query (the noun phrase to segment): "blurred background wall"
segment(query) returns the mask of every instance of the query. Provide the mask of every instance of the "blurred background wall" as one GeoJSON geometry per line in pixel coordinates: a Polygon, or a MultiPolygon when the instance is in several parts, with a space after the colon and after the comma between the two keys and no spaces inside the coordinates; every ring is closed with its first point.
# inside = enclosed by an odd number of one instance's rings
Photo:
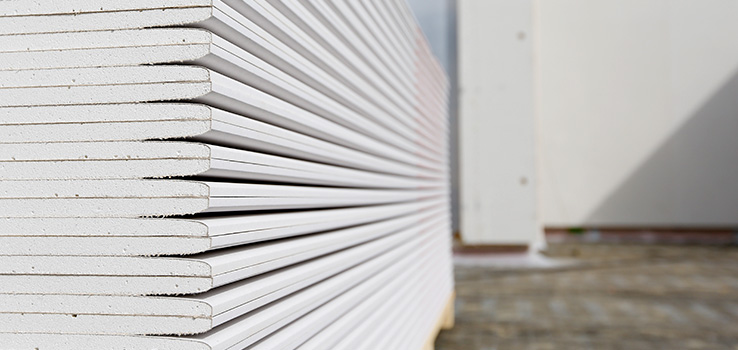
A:
{"type": "Polygon", "coordinates": [[[525,246],[532,243],[540,230],[536,205],[537,176],[536,171],[534,76],[533,63],[534,44],[533,31],[533,0],[459,0],[457,9],[458,13],[459,147],[460,177],[460,229],[463,243],[469,245],[494,245],[525,246]]]}
{"type": "MultiPolygon", "coordinates": [[[[467,184],[470,194],[484,193],[477,208],[462,207],[462,211],[478,210],[477,221],[460,233],[474,244],[503,244],[536,240],[538,227],[703,228],[738,228],[738,29],[738,0],[413,0],[409,1],[435,52],[450,75],[454,91],[462,96],[459,119],[468,119],[476,132],[494,139],[468,149],[477,153],[476,161],[457,166],[461,155],[452,149],[455,185],[465,167],[480,178],[493,180],[467,184]],[[528,136],[515,130],[529,115],[525,113],[501,113],[496,101],[517,101],[521,112],[530,93],[534,97],[527,102],[532,109],[536,165],[532,175],[525,177],[530,190],[537,190],[537,204],[530,202],[526,187],[521,185],[525,167],[511,169],[510,163],[488,146],[504,147],[505,135],[528,136]],[[520,222],[520,217],[503,214],[518,202],[518,211],[535,224],[526,221],[518,230],[500,224],[500,217],[520,222]],[[480,103],[479,99],[463,99],[463,95],[487,89],[487,106],[465,114],[465,104],[480,103]],[[471,64],[468,74],[483,77],[470,85],[457,88],[457,72],[464,72],[463,64],[471,64]],[[520,55],[515,62],[516,49],[530,49],[530,59],[520,55]],[[486,160],[491,167],[473,168],[486,160]],[[531,75],[531,88],[513,88],[528,83],[531,75]],[[494,180],[500,173],[504,181],[494,180]]],[[[530,151],[519,147],[506,147],[507,159],[528,157],[530,151]]],[[[454,122],[452,135],[457,136],[456,116],[457,94],[452,92],[451,111],[454,122]]],[[[459,229],[459,204],[454,202],[455,229],[459,229]]]]}
{"type": "Polygon", "coordinates": [[[557,227],[738,227],[738,0],[544,0],[536,2],[537,50],[537,104],[540,195],[543,225],[557,227]]]}

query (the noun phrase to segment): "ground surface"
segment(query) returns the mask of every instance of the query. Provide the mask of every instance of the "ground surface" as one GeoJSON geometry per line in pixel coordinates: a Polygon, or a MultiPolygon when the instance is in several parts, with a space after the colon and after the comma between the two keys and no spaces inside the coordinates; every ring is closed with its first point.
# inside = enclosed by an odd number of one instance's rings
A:
{"type": "Polygon", "coordinates": [[[436,343],[436,350],[531,350],[547,349],[640,350],[719,349],[738,350],[738,247],[728,247],[560,244],[549,247],[547,255],[556,258],[576,259],[572,265],[538,268],[483,267],[466,265],[456,267],[456,325],[454,329],[441,332],[436,343]]]}

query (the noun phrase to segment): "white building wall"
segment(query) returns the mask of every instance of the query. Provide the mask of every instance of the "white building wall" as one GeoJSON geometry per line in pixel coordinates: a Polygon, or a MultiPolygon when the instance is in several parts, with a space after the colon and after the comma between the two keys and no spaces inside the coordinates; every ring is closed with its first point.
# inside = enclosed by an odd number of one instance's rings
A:
{"type": "MultiPolygon", "coordinates": [[[[539,0],[537,4],[538,45],[537,78],[539,167],[543,221],[546,226],[620,226],[631,227],[738,226],[738,0],[539,0]]],[[[495,16],[490,22],[509,20],[495,16]]],[[[525,74],[518,78],[527,81],[525,74]]]]}
{"type": "Polygon", "coordinates": [[[460,221],[463,243],[475,245],[528,245],[538,237],[539,230],[536,211],[536,180],[535,169],[533,81],[532,0],[458,0],[459,102],[460,192],[461,211],[460,221]]]}

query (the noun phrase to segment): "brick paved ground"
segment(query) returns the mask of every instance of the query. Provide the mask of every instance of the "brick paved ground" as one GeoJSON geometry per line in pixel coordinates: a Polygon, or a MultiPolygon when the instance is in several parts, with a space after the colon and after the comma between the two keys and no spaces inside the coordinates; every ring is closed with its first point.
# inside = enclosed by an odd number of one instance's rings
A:
{"type": "Polygon", "coordinates": [[[651,246],[560,244],[551,246],[547,254],[553,257],[577,258],[577,265],[549,269],[504,270],[486,267],[457,267],[456,328],[438,335],[436,350],[535,350],[552,349],[641,350],[715,349],[738,350],[738,247],[651,246]]]}

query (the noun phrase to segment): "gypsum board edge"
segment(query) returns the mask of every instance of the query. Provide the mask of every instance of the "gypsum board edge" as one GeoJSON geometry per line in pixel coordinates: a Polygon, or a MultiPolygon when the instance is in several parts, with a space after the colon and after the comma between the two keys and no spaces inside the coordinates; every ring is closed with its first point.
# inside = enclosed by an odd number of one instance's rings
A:
{"type": "Polygon", "coordinates": [[[440,209],[433,209],[427,211],[369,224],[316,234],[224,249],[183,257],[121,257],[99,256],[0,256],[0,275],[35,275],[58,276],[120,276],[135,277],[139,276],[204,277],[212,278],[216,287],[222,285],[341,249],[372,240],[428,219],[431,214],[437,215],[440,209]]]}
{"type": "Polygon", "coordinates": [[[286,339],[279,333],[273,334],[274,339],[267,338],[262,347],[258,344],[247,350],[257,350],[265,348],[272,344],[288,344],[293,349],[327,349],[332,348],[346,335],[366,321],[372,318],[372,315],[379,314],[388,309],[401,308],[404,302],[408,301],[412,294],[420,289],[422,285],[416,282],[421,278],[417,274],[409,277],[408,282],[403,285],[391,285],[377,293],[368,297],[357,305],[345,310],[343,314],[329,324],[322,327],[319,332],[309,335],[309,339],[304,339],[303,331],[298,335],[286,339]]]}
{"type": "Polygon", "coordinates": [[[139,141],[152,139],[187,138],[197,141],[241,149],[250,150],[366,170],[391,173],[396,175],[433,177],[434,173],[399,162],[393,161],[276,126],[201,104],[187,103],[136,103],[130,104],[72,105],[64,106],[0,107],[0,143],[115,141],[139,141]]]}
{"type": "Polygon", "coordinates": [[[200,102],[290,129],[308,133],[312,136],[381,156],[410,164],[438,170],[438,166],[421,157],[411,154],[345,127],[209,69],[195,66],[167,65],[163,66],[141,66],[31,70],[13,72],[0,70],[0,103],[0,107],[143,102],[177,100],[189,100],[200,102]]]}
{"type": "Polygon", "coordinates": [[[140,256],[187,255],[234,246],[308,234],[364,224],[401,216],[440,205],[442,201],[435,199],[425,201],[342,209],[332,209],[266,214],[239,215],[196,219],[119,218],[6,218],[0,221],[0,255],[27,255],[140,256]]]}
{"type": "MultiPolygon", "coordinates": [[[[331,70],[331,67],[317,65],[305,56],[309,51],[296,49],[289,45],[282,42],[283,37],[278,38],[273,36],[273,31],[265,31],[262,27],[273,22],[259,21],[260,16],[254,16],[256,12],[260,12],[258,7],[254,7],[244,2],[232,2],[214,1],[214,21],[205,21],[197,25],[221,34],[233,42],[241,41],[239,35],[246,37],[258,44],[260,49],[255,50],[269,59],[279,63],[279,68],[307,82],[345,105],[362,110],[368,115],[378,118],[386,113],[381,110],[365,108],[379,105],[368,101],[362,105],[357,105],[356,102],[365,100],[361,93],[365,89],[348,88],[350,87],[334,88],[349,81],[341,81],[342,75],[329,74],[325,69],[331,70]],[[223,29],[223,25],[229,25],[237,30],[238,34],[223,29]],[[248,35],[250,31],[258,35],[248,35]]],[[[398,120],[387,117],[376,120],[393,129],[403,129],[402,124],[397,125],[398,120]]],[[[349,70],[343,72],[349,75],[349,70]]],[[[354,84],[357,79],[353,79],[354,84]]]]}
{"type": "Polygon", "coordinates": [[[419,188],[438,187],[440,183],[431,179],[410,178],[364,171],[294,159],[255,152],[193,142],[165,141],[117,142],[83,142],[0,144],[0,178],[8,180],[65,179],[115,179],[164,178],[182,176],[201,176],[237,180],[250,180],[348,187],[381,188],[419,188]]]}
{"type": "MultiPolygon", "coordinates": [[[[361,39],[354,34],[352,29],[337,16],[319,3],[270,3],[274,6],[289,8],[283,11],[294,12],[302,21],[311,21],[303,25],[307,27],[317,27],[324,26],[319,32],[335,36],[330,40],[315,33],[311,33],[317,39],[321,38],[331,42],[325,45],[330,45],[350,55],[359,56],[354,61],[364,60],[388,82],[394,85],[403,85],[395,80],[400,76],[408,75],[398,81],[407,84],[406,88],[413,91],[412,101],[420,91],[411,87],[417,87],[418,82],[411,82],[410,74],[403,70],[399,70],[396,66],[385,61],[380,62],[373,51],[366,47],[361,39]]],[[[420,115],[416,120],[425,127],[424,131],[426,136],[433,133],[433,127],[432,122],[426,121],[427,116],[420,115]]],[[[425,113],[425,105],[417,106],[421,113],[425,113]]]]}
{"type": "Polygon", "coordinates": [[[34,333],[38,332],[104,334],[114,333],[139,334],[190,334],[206,332],[212,328],[335,275],[406,244],[408,240],[416,242],[420,239],[416,230],[406,230],[397,234],[319,259],[272,272],[261,276],[245,280],[195,296],[179,297],[167,297],[64,295],[2,295],[6,302],[0,305],[0,332],[34,333]]]}
{"type": "Polygon", "coordinates": [[[396,276],[384,286],[380,286],[376,289],[354,289],[339,296],[308,314],[287,325],[276,332],[247,348],[248,350],[269,349],[280,349],[295,348],[318,333],[338,319],[342,318],[346,312],[350,312],[359,305],[363,303],[371,303],[379,297],[390,299],[391,293],[403,285],[407,287],[413,286],[423,273],[423,271],[430,271],[430,256],[426,256],[424,260],[407,269],[396,276]]]}
{"type": "MultiPolygon", "coordinates": [[[[196,23],[202,27],[224,35],[228,36],[230,41],[241,42],[247,37],[258,41],[260,36],[247,35],[252,30],[261,30],[257,27],[251,25],[250,29],[241,28],[245,23],[250,21],[228,6],[217,1],[213,6],[213,13],[206,18],[201,18],[189,24],[196,23]],[[233,16],[242,17],[240,21],[233,22],[233,16]],[[223,20],[229,22],[229,24],[222,23],[223,20]],[[227,15],[220,11],[227,11],[227,15]],[[234,30],[239,33],[233,34],[234,30]],[[230,27],[229,25],[235,26],[235,28],[230,27]]],[[[292,74],[300,72],[302,80],[309,79],[317,72],[314,70],[305,74],[305,67],[301,67],[299,63],[291,62],[290,65],[293,69],[287,69],[292,74]]],[[[132,25],[106,27],[106,29],[123,28],[137,28],[140,26],[132,25]]],[[[287,58],[286,54],[276,54],[271,53],[270,59],[279,58],[277,59],[287,58]]],[[[259,49],[249,46],[248,51],[266,53],[263,47],[259,49]]],[[[66,30],[78,30],[77,26],[73,25],[66,30]]],[[[49,18],[50,21],[57,20],[60,16],[53,16],[49,18]]],[[[150,23],[145,27],[156,27],[155,23],[150,23]]],[[[110,21],[104,21],[99,19],[95,22],[115,22],[114,19],[110,21]]],[[[261,39],[261,45],[269,44],[261,39]]],[[[75,19],[82,16],[75,14],[75,19]]],[[[345,89],[339,89],[338,91],[348,91],[345,89]]],[[[317,82],[313,79],[312,83],[313,85],[317,82]]],[[[286,67],[280,66],[283,71],[286,67]]],[[[373,112],[366,115],[372,116],[373,112]]],[[[343,100],[344,104],[349,100],[343,100]]],[[[322,85],[324,91],[326,86],[322,85]]],[[[331,95],[334,99],[337,96],[331,95]]]]}
{"type": "Polygon", "coordinates": [[[156,179],[152,180],[63,180],[23,181],[7,180],[0,182],[0,208],[5,217],[125,217],[181,215],[208,212],[345,207],[406,202],[444,195],[445,190],[375,190],[285,185],[272,185],[156,179]]]}
{"type": "MultiPolygon", "coordinates": [[[[271,2],[257,1],[258,6],[250,5],[257,10],[245,12],[243,3],[235,4],[231,7],[241,7],[241,13],[253,15],[252,19],[272,33],[283,31],[279,38],[291,43],[292,47],[302,47],[298,51],[304,55],[309,54],[316,60],[324,59],[329,57],[333,58],[333,64],[324,62],[322,68],[329,69],[342,64],[341,57],[334,57],[332,51],[324,49],[320,44],[313,42],[310,47],[305,46],[307,41],[315,40],[313,33],[297,33],[309,29],[313,29],[311,25],[300,26],[299,22],[310,16],[309,12],[303,12],[292,15],[288,5],[271,2]],[[261,21],[259,16],[254,14],[259,11],[264,17],[261,21]],[[321,53],[312,54],[313,51],[321,51],[321,53]],[[272,26],[277,30],[269,30],[272,26]],[[289,29],[282,26],[290,27],[289,29]]],[[[428,131],[425,124],[421,122],[418,115],[418,109],[409,107],[412,100],[409,95],[395,92],[391,93],[395,85],[387,83],[374,72],[368,72],[370,69],[362,64],[364,62],[353,56],[352,65],[354,69],[344,68],[344,71],[354,71],[365,78],[370,85],[378,88],[377,92],[387,100],[382,103],[375,103],[379,106],[392,105],[396,108],[383,108],[384,112],[394,116],[394,121],[410,128],[420,135],[428,137],[428,131]],[[390,93],[381,94],[382,90],[390,93]],[[408,115],[413,117],[407,119],[408,115]],[[400,112],[397,108],[403,109],[400,112]],[[399,95],[404,97],[399,99],[399,95]]],[[[433,150],[433,146],[429,146],[428,139],[423,137],[418,137],[418,143],[429,149],[433,150]]],[[[320,21],[313,21],[312,25],[320,26],[320,21]]],[[[330,34],[330,31],[324,30],[320,33],[330,34]]],[[[392,128],[399,128],[395,123],[392,128]]],[[[360,89],[357,91],[364,91],[368,89],[360,89]]],[[[348,49],[345,53],[352,53],[348,49]]]]}
{"type": "MultiPolygon", "coordinates": [[[[295,15],[299,20],[296,21],[291,17],[292,22],[310,35],[315,40],[319,41],[324,46],[334,53],[334,56],[341,57],[352,65],[357,72],[363,75],[377,74],[390,87],[388,91],[400,94],[407,100],[411,100],[412,83],[398,71],[393,73],[386,67],[375,60],[372,53],[355,51],[350,48],[346,41],[341,40],[335,31],[331,30],[330,26],[312,11],[307,11],[303,4],[275,2],[270,5],[277,7],[283,15],[288,16],[295,15]]],[[[351,28],[343,27],[342,29],[350,32],[351,28]]]]}
{"type": "Polygon", "coordinates": [[[181,338],[123,335],[93,335],[75,334],[71,335],[43,333],[0,333],[0,342],[11,349],[18,350],[52,349],[57,350],[98,350],[102,349],[109,350],[150,349],[165,350],[214,350],[210,346],[198,340],[181,338]]]}
{"type": "Polygon", "coordinates": [[[369,105],[377,107],[373,110],[365,110],[368,114],[376,116],[383,115],[382,121],[386,126],[396,130],[401,130],[408,127],[412,129],[417,126],[413,123],[415,119],[403,119],[398,116],[414,115],[417,111],[407,106],[409,101],[402,98],[401,94],[383,93],[382,90],[391,91],[391,87],[379,79],[372,79],[373,75],[361,75],[346,66],[344,62],[317,43],[299,27],[294,25],[290,19],[284,17],[280,11],[263,2],[238,2],[223,0],[221,5],[216,1],[216,8],[225,11],[226,6],[255,24],[262,31],[261,36],[271,36],[270,41],[283,43],[282,48],[287,54],[291,51],[307,60],[318,69],[333,77],[339,83],[343,83],[355,92],[355,95],[347,96],[352,102],[363,100],[369,105]]]}
{"type": "Polygon", "coordinates": [[[326,278],[365,261],[370,261],[380,256],[410,245],[418,244],[432,229],[440,220],[433,219],[416,226],[407,227],[398,231],[371,241],[315,259],[246,280],[250,287],[245,288],[247,283],[237,283],[218,288],[203,294],[190,297],[196,300],[208,300],[217,305],[216,310],[218,314],[215,318],[215,323],[219,325],[257,308],[326,278]],[[241,302],[242,296],[249,293],[255,281],[265,281],[274,278],[278,276],[283,280],[289,278],[291,285],[287,287],[282,287],[279,291],[254,300],[247,305],[241,302]],[[311,277],[306,271],[315,270],[316,266],[321,267],[321,273],[313,272],[311,277]],[[285,276],[288,270],[291,275],[285,276]]]}
{"type": "Polygon", "coordinates": [[[152,27],[159,27],[180,24],[188,24],[199,23],[209,29],[217,31],[218,27],[223,27],[223,25],[213,25],[213,10],[217,8],[225,8],[229,6],[218,3],[204,8],[165,9],[166,14],[146,10],[124,12],[126,16],[114,16],[107,18],[103,17],[109,13],[71,13],[66,16],[59,14],[49,17],[43,21],[37,21],[38,16],[22,17],[0,17],[0,21],[8,23],[1,28],[14,28],[13,34],[32,33],[46,33],[70,31],[126,29],[152,27]],[[49,22],[57,21],[62,18],[61,23],[54,24],[49,22]],[[42,24],[43,29],[32,27],[42,24]],[[127,21],[120,21],[117,17],[123,17],[127,21]],[[136,15],[144,18],[135,19],[136,15]]]}
{"type": "Polygon", "coordinates": [[[342,230],[337,235],[356,235],[351,242],[335,243],[272,261],[246,266],[249,262],[248,256],[240,262],[243,268],[227,271],[218,275],[213,273],[216,268],[224,269],[238,267],[238,256],[233,257],[233,251],[225,252],[220,258],[226,262],[213,262],[218,256],[200,259],[192,258],[161,258],[65,257],[66,259],[52,259],[52,257],[34,257],[30,259],[21,257],[0,258],[9,261],[16,270],[16,275],[0,274],[0,294],[56,294],[109,295],[172,295],[205,292],[217,287],[261,274],[324,255],[355,245],[392,234],[411,224],[412,220],[396,221],[394,223],[376,224],[369,228],[342,230]],[[76,274],[57,275],[39,275],[44,272],[56,272],[60,270],[76,274]],[[63,260],[70,264],[66,266],[48,266],[49,263],[59,263],[63,260]],[[111,275],[111,271],[120,273],[137,274],[139,276],[121,275],[111,275]],[[21,269],[30,270],[35,274],[17,274],[21,269]],[[92,273],[108,274],[93,277],[92,273]],[[96,266],[82,266],[85,264],[96,264],[96,266]],[[177,274],[189,276],[173,276],[177,274]],[[379,231],[380,228],[388,231],[379,231]]]}
{"type": "Polygon", "coordinates": [[[228,322],[208,333],[192,336],[192,338],[200,339],[217,349],[226,349],[234,347],[244,348],[260,340],[289,323],[313,310],[323,304],[353,288],[366,288],[372,285],[383,284],[405,268],[412,265],[414,258],[421,252],[412,250],[408,252],[394,251],[367,262],[328,280],[273,303],[267,308],[258,309],[250,313],[228,322]]]}
{"type": "MultiPolygon", "coordinates": [[[[425,279],[426,285],[422,284],[415,288],[404,288],[405,294],[394,293],[393,297],[378,303],[377,308],[369,308],[364,305],[360,306],[356,312],[351,311],[346,315],[329,326],[321,332],[296,348],[304,350],[332,348],[359,348],[365,337],[375,337],[380,334],[377,329],[383,328],[390,316],[401,317],[403,311],[407,309],[407,305],[418,303],[418,299],[422,299],[422,294],[427,293],[428,285],[433,285],[429,280],[439,280],[441,276],[434,270],[433,274],[425,279]]],[[[438,267],[438,263],[434,264],[432,259],[431,264],[438,267]]]]}
{"type": "MultiPolygon", "coordinates": [[[[21,346],[40,346],[54,344],[55,349],[89,350],[102,348],[109,349],[126,349],[127,347],[116,348],[114,344],[124,344],[135,348],[155,346],[159,349],[223,350],[239,345],[244,347],[266,336],[268,332],[279,326],[308,312],[330,299],[333,295],[342,293],[346,286],[347,282],[361,285],[368,278],[344,275],[344,279],[330,281],[331,285],[320,290],[303,291],[274,305],[274,309],[266,309],[258,310],[222,325],[203,335],[179,337],[119,335],[52,334],[31,333],[27,334],[0,333],[0,339],[6,344],[17,344],[21,346]]],[[[361,266],[365,275],[375,271],[374,278],[368,277],[369,282],[377,282],[377,275],[390,279],[393,271],[403,266],[399,264],[389,265],[389,269],[381,272],[382,261],[374,260],[372,266],[361,266]]]]}
{"type": "Polygon", "coordinates": [[[355,130],[415,152],[412,144],[396,135],[380,130],[371,122],[366,122],[355,112],[346,108],[224,39],[202,29],[188,28],[157,28],[99,32],[54,33],[9,36],[0,36],[0,42],[6,51],[0,51],[0,70],[81,68],[90,67],[107,67],[148,64],[189,62],[207,67],[267,93],[355,130]]]}
{"type": "Polygon", "coordinates": [[[93,4],[83,0],[63,0],[65,1],[46,2],[42,1],[28,2],[12,2],[3,5],[4,7],[0,17],[29,16],[93,13],[100,12],[123,11],[160,10],[172,8],[207,7],[211,4],[211,0],[132,0],[122,3],[111,0],[103,0],[93,4]]]}
{"type": "MultiPolygon", "coordinates": [[[[0,70],[81,68],[90,67],[105,67],[148,64],[189,62],[207,67],[253,87],[345,126],[403,148],[411,152],[417,151],[409,141],[376,126],[373,121],[365,121],[361,116],[317,91],[224,39],[202,29],[188,28],[155,28],[99,32],[73,32],[21,35],[0,37],[0,46],[6,47],[0,53],[0,70]]],[[[411,132],[405,132],[403,136],[411,138],[416,136],[411,132]]]]}
{"type": "MultiPolygon", "coordinates": [[[[415,291],[420,291],[426,288],[434,289],[436,285],[428,281],[439,277],[436,269],[439,264],[433,253],[428,253],[424,258],[426,263],[421,262],[415,268],[421,270],[412,272],[405,278],[401,277],[368,296],[347,301],[342,305],[326,305],[324,310],[319,310],[300,319],[287,326],[263,341],[252,346],[247,350],[274,349],[323,349],[334,348],[335,344],[344,336],[363,323],[381,314],[384,309],[403,309],[403,302],[397,299],[406,299],[415,291]]],[[[442,239],[441,231],[437,231],[435,241],[442,239]]],[[[408,347],[397,347],[397,349],[404,349],[408,347]]]]}
{"type": "Polygon", "coordinates": [[[13,16],[0,16],[0,35],[8,36],[23,34],[48,33],[78,31],[91,31],[176,26],[180,26],[204,21],[212,16],[212,8],[211,1],[206,0],[207,5],[201,6],[171,7],[163,6],[159,8],[148,8],[142,7],[136,10],[130,9],[119,11],[85,12],[73,13],[74,12],[13,16]]]}
{"type": "Polygon", "coordinates": [[[433,275],[429,283],[416,298],[411,300],[409,307],[405,306],[405,312],[397,316],[397,312],[390,316],[392,321],[384,323],[373,329],[375,335],[363,337],[363,342],[356,348],[383,349],[405,349],[422,347],[430,333],[435,325],[431,323],[437,320],[438,315],[428,316],[429,311],[436,311],[440,313],[445,305],[446,299],[450,292],[448,281],[443,281],[439,275],[433,275]],[[437,286],[431,289],[430,286],[437,286]],[[416,343],[411,345],[406,343],[416,343]],[[423,335],[418,334],[422,331],[423,335]]]}

